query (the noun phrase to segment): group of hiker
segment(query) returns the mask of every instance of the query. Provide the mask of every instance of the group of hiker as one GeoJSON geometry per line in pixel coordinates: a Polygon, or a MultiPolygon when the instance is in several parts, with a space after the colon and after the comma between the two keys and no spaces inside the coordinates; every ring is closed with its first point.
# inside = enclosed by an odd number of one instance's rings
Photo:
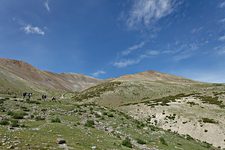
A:
{"type": "MultiPolygon", "coordinates": [[[[23,94],[22,93],[23,99],[27,99],[30,100],[33,94],[34,93],[25,92],[23,94]]],[[[47,99],[47,95],[43,94],[41,97],[42,100],[46,100],[47,99]]],[[[52,97],[51,100],[54,101],[57,99],[54,97],[52,97]]]]}

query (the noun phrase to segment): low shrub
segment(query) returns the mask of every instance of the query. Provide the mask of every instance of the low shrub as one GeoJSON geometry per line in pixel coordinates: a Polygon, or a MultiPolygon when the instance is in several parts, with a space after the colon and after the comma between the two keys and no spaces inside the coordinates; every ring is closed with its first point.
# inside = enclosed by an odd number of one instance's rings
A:
{"type": "Polygon", "coordinates": [[[9,115],[13,117],[11,118],[18,119],[23,119],[25,115],[26,117],[27,113],[23,112],[13,112],[11,111],[7,113],[9,115]]]}
{"type": "Polygon", "coordinates": [[[95,124],[93,120],[87,120],[85,124],[86,127],[92,127],[93,128],[95,124]]]}
{"type": "Polygon", "coordinates": [[[35,119],[37,121],[45,120],[45,118],[41,116],[36,116],[35,119]]]}
{"type": "Polygon", "coordinates": [[[138,138],[139,139],[136,139],[138,144],[142,144],[142,145],[147,143],[143,140],[138,138]]]}
{"type": "Polygon", "coordinates": [[[9,121],[5,119],[4,119],[0,121],[0,125],[9,125],[9,121]]]}
{"type": "Polygon", "coordinates": [[[160,137],[159,139],[162,144],[168,146],[168,145],[167,143],[163,137],[160,137]]]}
{"type": "Polygon", "coordinates": [[[129,138],[127,136],[126,139],[122,141],[122,145],[128,147],[128,148],[132,148],[133,147],[131,142],[129,138]]]}
{"type": "Polygon", "coordinates": [[[61,122],[60,118],[57,117],[50,120],[52,121],[50,122],[55,123],[61,123],[61,122]]]}
{"type": "Polygon", "coordinates": [[[218,122],[213,119],[206,118],[202,118],[202,121],[205,123],[210,123],[217,124],[218,122]]]}
{"type": "Polygon", "coordinates": [[[18,120],[11,120],[11,126],[14,127],[19,127],[20,126],[18,120]]]}

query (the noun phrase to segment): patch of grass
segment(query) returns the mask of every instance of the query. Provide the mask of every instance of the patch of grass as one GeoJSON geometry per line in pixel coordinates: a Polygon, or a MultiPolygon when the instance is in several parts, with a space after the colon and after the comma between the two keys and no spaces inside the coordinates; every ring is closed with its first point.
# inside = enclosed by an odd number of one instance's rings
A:
{"type": "Polygon", "coordinates": [[[137,143],[142,145],[147,143],[146,142],[146,141],[143,140],[139,138],[135,140],[138,142],[137,143]]]}
{"type": "MultiPolygon", "coordinates": [[[[155,99],[142,102],[143,103],[149,106],[153,106],[152,107],[159,105],[164,106],[169,106],[169,103],[174,102],[176,102],[176,99],[180,99],[184,97],[187,97],[192,95],[194,94],[188,94],[180,93],[182,94],[178,94],[173,96],[167,96],[159,99],[155,99]]],[[[148,97],[144,98],[141,100],[149,99],[148,97]]]]}
{"type": "Polygon", "coordinates": [[[6,101],[6,98],[2,99],[0,99],[0,104],[1,104],[5,103],[3,102],[6,101]]]}
{"type": "Polygon", "coordinates": [[[0,125],[9,125],[9,121],[6,119],[4,119],[0,121],[0,125]]]}
{"type": "Polygon", "coordinates": [[[27,100],[26,102],[30,104],[42,104],[40,102],[36,101],[27,100]]]}
{"type": "Polygon", "coordinates": [[[95,86],[83,91],[75,96],[76,97],[72,97],[78,101],[82,101],[82,100],[96,97],[100,97],[101,94],[107,91],[112,91],[122,83],[120,82],[116,81],[118,82],[109,82],[103,83],[99,85],[95,86]]]}
{"type": "Polygon", "coordinates": [[[24,111],[29,112],[30,110],[26,107],[24,106],[19,107],[24,111]]]}
{"type": "Polygon", "coordinates": [[[217,96],[216,97],[206,96],[194,96],[198,98],[204,103],[216,105],[222,108],[225,108],[225,106],[222,101],[221,102],[217,96]]]}
{"type": "Polygon", "coordinates": [[[122,145],[126,147],[131,148],[133,147],[131,141],[127,136],[122,142],[122,145]]]}
{"type": "Polygon", "coordinates": [[[52,121],[50,122],[55,123],[61,123],[61,122],[60,118],[57,117],[50,120],[52,121]]]}
{"type": "Polygon", "coordinates": [[[93,128],[95,124],[93,120],[87,120],[85,124],[86,127],[92,127],[93,128]]]}
{"type": "Polygon", "coordinates": [[[205,123],[210,123],[217,124],[218,122],[213,119],[207,118],[202,118],[202,121],[205,123]]]}
{"type": "Polygon", "coordinates": [[[171,115],[173,114],[171,114],[168,116],[165,117],[171,120],[175,120],[176,114],[171,115]]]}
{"type": "Polygon", "coordinates": [[[115,116],[111,113],[106,116],[110,117],[114,117],[115,116]]]}
{"type": "Polygon", "coordinates": [[[108,113],[107,112],[103,112],[103,115],[107,115],[108,113]]]}
{"type": "Polygon", "coordinates": [[[19,127],[20,126],[18,120],[11,120],[11,126],[14,127],[19,127]]]}
{"type": "Polygon", "coordinates": [[[25,115],[26,117],[27,113],[23,112],[13,112],[11,111],[7,113],[9,115],[13,117],[11,118],[18,119],[23,119],[25,115]]]}
{"type": "Polygon", "coordinates": [[[168,145],[164,138],[162,137],[159,138],[159,139],[161,143],[162,144],[168,146],[168,145]]]}
{"type": "MultiPolygon", "coordinates": [[[[35,119],[36,121],[40,121],[45,120],[45,118],[41,116],[36,116],[35,119]]],[[[55,120],[54,119],[54,121],[55,121],[55,120]]]]}
{"type": "Polygon", "coordinates": [[[189,106],[199,105],[197,103],[193,102],[188,102],[186,103],[191,105],[189,106]]]}

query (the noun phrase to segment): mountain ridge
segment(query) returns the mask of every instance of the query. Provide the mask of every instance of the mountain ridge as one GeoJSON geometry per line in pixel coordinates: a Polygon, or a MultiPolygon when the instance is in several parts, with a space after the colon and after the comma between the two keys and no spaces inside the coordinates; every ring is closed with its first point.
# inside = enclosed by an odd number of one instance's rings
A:
{"type": "Polygon", "coordinates": [[[55,73],[48,71],[42,71],[23,61],[11,59],[0,58],[0,69],[2,76],[1,75],[2,80],[9,81],[14,79],[18,82],[22,82],[28,87],[31,85],[38,89],[42,87],[46,89],[55,90],[71,91],[71,92],[75,91],[79,91],[99,83],[103,81],[102,80],[80,74],[74,74],[68,73],[70,74],[62,73],[55,73]]]}

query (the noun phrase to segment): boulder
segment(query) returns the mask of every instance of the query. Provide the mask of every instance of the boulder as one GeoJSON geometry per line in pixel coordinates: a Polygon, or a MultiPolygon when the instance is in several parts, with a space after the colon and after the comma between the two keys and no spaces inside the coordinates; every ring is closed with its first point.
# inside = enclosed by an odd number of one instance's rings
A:
{"type": "Polygon", "coordinates": [[[57,144],[65,144],[67,142],[62,138],[57,138],[57,144]]]}

